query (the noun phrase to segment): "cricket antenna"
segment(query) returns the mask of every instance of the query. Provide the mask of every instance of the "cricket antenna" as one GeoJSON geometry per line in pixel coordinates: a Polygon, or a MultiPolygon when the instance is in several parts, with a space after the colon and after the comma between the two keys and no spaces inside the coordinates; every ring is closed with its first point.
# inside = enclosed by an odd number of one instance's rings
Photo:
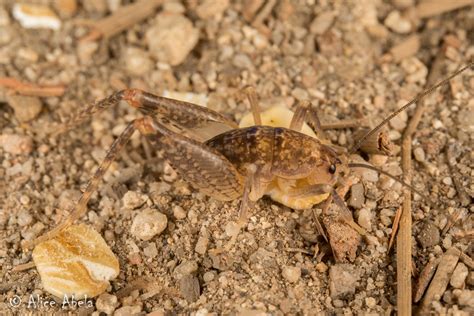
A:
{"type": "Polygon", "coordinates": [[[399,109],[392,113],[373,129],[369,131],[357,141],[353,147],[349,152],[351,154],[355,153],[362,145],[365,140],[378,131],[393,118],[403,111],[408,107],[413,104],[417,102],[427,95],[431,93],[441,86],[446,84],[452,79],[467,69],[474,66],[474,61],[471,61],[469,64],[463,67],[452,74],[447,78],[441,81],[435,85],[425,90],[399,109]]]}
{"type": "Polygon", "coordinates": [[[434,208],[436,206],[434,202],[427,196],[422,193],[409,184],[405,182],[397,177],[385,171],[370,165],[361,163],[350,163],[348,164],[349,168],[363,168],[367,169],[374,170],[398,182],[404,186],[408,188],[419,195],[434,208]]]}

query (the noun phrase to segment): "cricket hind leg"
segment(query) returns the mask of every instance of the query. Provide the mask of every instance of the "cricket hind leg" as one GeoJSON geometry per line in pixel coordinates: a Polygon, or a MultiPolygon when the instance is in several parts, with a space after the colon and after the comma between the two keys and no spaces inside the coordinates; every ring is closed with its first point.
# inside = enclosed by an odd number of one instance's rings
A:
{"type": "Polygon", "coordinates": [[[60,232],[74,223],[74,221],[82,217],[87,212],[87,205],[92,195],[98,188],[99,183],[112,163],[129,140],[135,131],[142,123],[143,119],[138,119],[129,123],[122,133],[113,143],[109,149],[104,159],[88,183],[80,198],[74,208],[65,220],[54,228],[36,239],[29,241],[24,241],[22,245],[23,249],[29,249],[42,242],[48,240],[57,236],[60,232]]]}
{"type": "Polygon", "coordinates": [[[173,161],[172,165],[183,177],[187,181],[208,195],[220,200],[233,200],[242,194],[243,186],[241,177],[233,165],[221,154],[196,141],[174,133],[148,116],[131,122],[114,142],[108,151],[105,158],[88,183],[85,190],[72,211],[65,220],[50,231],[32,241],[23,242],[23,248],[29,249],[42,242],[53,238],[85,214],[87,210],[87,205],[92,195],[98,188],[100,182],[107,170],[136,130],[165,149],[165,151],[173,161]]]}
{"type": "Polygon", "coordinates": [[[195,104],[171,99],[154,95],[137,89],[126,89],[117,92],[106,98],[91,104],[74,116],[74,118],[55,128],[54,134],[59,134],[75,127],[83,123],[95,115],[113,106],[115,106],[121,101],[125,101],[131,106],[139,110],[143,114],[171,121],[184,128],[191,129],[201,129],[210,124],[214,124],[214,134],[237,127],[236,123],[217,112],[195,104]]]}

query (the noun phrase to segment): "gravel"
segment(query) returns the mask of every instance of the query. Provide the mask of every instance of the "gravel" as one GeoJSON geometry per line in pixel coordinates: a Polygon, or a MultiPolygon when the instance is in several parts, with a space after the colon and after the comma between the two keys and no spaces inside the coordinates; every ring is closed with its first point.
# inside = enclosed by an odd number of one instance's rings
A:
{"type": "Polygon", "coordinates": [[[147,241],[160,234],[166,229],[168,223],[167,216],[153,209],[147,208],[139,213],[133,220],[131,227],[131,234],[137,238],[142,240],[147,241]]]}
{"type": "MultiPolygon", "coordinates": [[[[90,103],[126,87],[139,88],[158,95],[190,97],[236,121],[250,111],[241,90],[247,86],[255,87],[263,110],[277,104],[294,110],[297,100],[308,98],[324,123],[365,117],[372,127],[423,89],[433,61],[441,50],[447,52],[435,81],[441,80],[471,59],[473,50],[469,35],[473,9],[468,7],[422,19],[412,16],[418,2],[410,0],[348,2],[308,1],[165,1],[162,6],[116,35],[96,41],[81,40],[93,29],[82,22],[102,19],[137,0],[72,0],[36,1],[53,9],[61,21],[60,30],[23,28],[11,13],[15,0],[0,3],[0,79],[6,77],[37,85],[65,85],[65,94],[59,97],[24,96],[0,83],[0,260],[1,267],[0,314],[10,314],[9,298],[39,293],[46,301],[51,297],[42,291],[35,268],[12,274],[13,266],[28,262],[30,254],[21,251],[20,243],[51,229],[65,218],[116,137],[128,123],[142,114],[123,102],[57,138],[45,133],[90,103]],[[402,44],[413,46],[395,54],[402,44]]],[[[158,146],[153,146],[137,132],[112,164],[89,201],[87,215],[75,222],[93,225],[120,260],[120,274],[106,290],[117,299],[116,314],[272,314],[371,314],[396,313],[396,246],[387,251],[396,212],[403,202],[403,186],[371,170],[353,169],[356,185],[345,197],[355,221],[370,231],[365,238],[351,232],[338,220],[326,220],[318,206],[311,210],[292,210],[263,197],[249,211],[250,219],[229,251],[222,251],[236,231],[240,200],[220,202],[195,191],[166,163],[166,153],[158,146]],[[328,244],[317,229],[316,217],[325,228],[332,225],[331,233],[341,232],[339,241],[328,244]],[[294,284],[282,273],[288,266],[301,270],[294,284]],[[334,258],[333,247],[346,250],[349,258],[334,258]],[[186,275],[189,290],[180,287],[180,280],[186,275]]],[[[437,208],[415,195],[413,199],[413,264],[415,272],[453,246],[472,258],[469,235],[473,224],[463,216],[441,237],[441,231],[455,211],[472,212],[469,203],[461,204],[462,189],[467,200],[474,196],[472,184],[472,123],[474,82],[466,72],[426,100],[427,109],[413,138],[413,186],[430,196],[437,208]],[[458,146],[452,166],[447,166],[446,149],[451,142],[458,146]]],[[[401,177],[401,137],[414,112],[414,106],[386,127],[395,145],[393,156],[364,155],[351,157],[355,163],[368,163],[401,177]]],[[[461,287],[458,278],[432,306],[431,313],[470,313],[473,281],[471,268],[461,287]]],[[[45,313],[99,314],[98,299],[92,299],[92,307],[28,309],[26,304],[15,309],[14,314],[45,313]]],[[[354,144],[354,128],[325,131],[331,142],[347,148],[354,144]]]]}

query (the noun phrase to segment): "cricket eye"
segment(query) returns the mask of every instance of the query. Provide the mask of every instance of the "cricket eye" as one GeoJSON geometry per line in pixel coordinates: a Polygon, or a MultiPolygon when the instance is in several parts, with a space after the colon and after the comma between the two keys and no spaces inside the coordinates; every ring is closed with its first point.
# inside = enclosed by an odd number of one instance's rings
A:
{"type": "Polygon", "coordinates": [[[336,171],[336,166],[335,164],[331,164],[328,170],[330,172],[328,173],[334,174],[336,171]]]}

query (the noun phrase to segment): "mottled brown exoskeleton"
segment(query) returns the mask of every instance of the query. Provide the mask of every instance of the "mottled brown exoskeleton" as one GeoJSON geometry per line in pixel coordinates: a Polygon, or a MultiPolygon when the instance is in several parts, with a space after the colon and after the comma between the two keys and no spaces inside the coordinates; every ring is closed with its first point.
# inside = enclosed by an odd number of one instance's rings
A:
{"type": "MultiPolygon", "coordinates": [[[[306,101],[299,104],[288,128],[267,126],[262,125],[255,93],[251,89],[247,91],[254,119],[255,126],[238,128],[237,124],[215,111],[193,104],[157,96],[135,89],[128,89],[116,93],[87,107],[70,122],[64,125],[59,131],[67,130],[82,123],[95,114],[124,101],[144,114],[144,116],[129,123],[120,136],[114,141],[105,158],[90,181],[72,213],[64,222],[26,246],[28,247],[53,237],[84,214],[91,195],[97,188],[101,179],[112,162],[133,134],[137,130],[159,149],[164,151],[166,159],[183,179],[204,194],[221,201],[227,201],[242,198],[239,224],[243,225],[246,221],[249,205],[266,194],[276,193],[280,198],[280,202],[294,208],[307,208],[324,201],[327,207],[334,200],[340,207],[345,208],[345,204],[336,192],[335,188],[340,172],[361,165],[348,163],[348,154],[336,150],[330,145],[316,138],[308,136],[300,132],[305,121],[311,122],[319,137],[324,137],[318,117],[306,101]]],[[[393,117],[424,96],[472,65],[472,63],[426,91],[392,114],[376,127],[364,135],[348,153],[355,152],[367,138],[376,132],[393,117]]]]}

